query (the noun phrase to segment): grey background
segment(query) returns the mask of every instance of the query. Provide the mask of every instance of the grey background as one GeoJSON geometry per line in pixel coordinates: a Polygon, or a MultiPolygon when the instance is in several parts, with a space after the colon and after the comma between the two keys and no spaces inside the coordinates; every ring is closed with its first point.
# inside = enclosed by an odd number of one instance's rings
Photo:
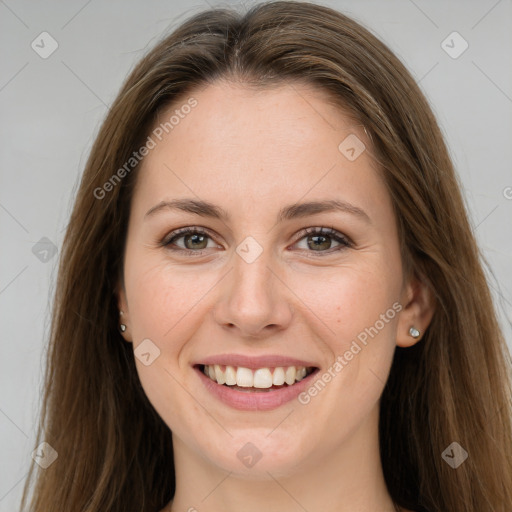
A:
{"type": "MultiPolygon", "coordinates": [[[[126,75],[145,50],[189,15],[210,6],[230,5],[235,2],[125,1],[76,0],[65,2],[0,1],[1,72],[0,77],[0,223],[2,262],[0,269],[0,305],[2,332],[0,360],[0,512],[16,510],[34,446],[50,311],[57,259],[50,251],[44,255],[37,243],[45,236],[59,249],[78,181],[97,130],[126,75]],[[30,46],[42,31],[48,31],[60,46],[51,56],[44,60],[30,46]]],[[[512,155],[512,4],[511,0],[449,1],[402,0],[372,1],[318,1],[355,17],[385,41],[407,65],[428,97],[439,120],[462,181],[476,235],[489,266],[490,282],[508,343],[512,348],[512,274],[511,270],[512,236],[512,155]],[[455,30],[470,44],[467,50],[455,60],[446,53],[440,44],[455,30]]]]}

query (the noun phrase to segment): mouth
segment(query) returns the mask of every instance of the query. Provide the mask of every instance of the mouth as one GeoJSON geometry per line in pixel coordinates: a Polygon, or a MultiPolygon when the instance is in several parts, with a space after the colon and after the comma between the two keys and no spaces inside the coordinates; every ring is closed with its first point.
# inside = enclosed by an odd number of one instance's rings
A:
{"type": "Polygon", "coordinates": [[[212,381],[217,384],[237,391],[253,393],[266,392],[287,388],[291,388],[308,377],[318,369],[317,367],[295,366],[264,367],[252,369],[240,366],[222,365],[215,364],[211,365],[200,364],[194,366],[202,373],[212,381]]]}

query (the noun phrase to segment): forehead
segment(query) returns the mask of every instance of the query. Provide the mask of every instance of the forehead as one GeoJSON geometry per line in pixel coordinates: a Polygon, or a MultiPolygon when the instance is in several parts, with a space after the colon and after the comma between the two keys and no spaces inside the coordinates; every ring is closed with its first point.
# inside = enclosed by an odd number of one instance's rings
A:
{"type": "Polygon", "coordinates": [[[244,145],[250,143],[248,136],[274,143],[259,149],[262,154],[280,146],[293,145],[298,146],[317,132],[320,137],[325,138],[326,131],[349,132],[356,133],[362,137],[364,133],[361,124],[352,118],[339,105],[335,107],[333,96],[321,89],[306,84],[287,82],[280,83],[267,88],[257,88],[221,80],[197,89],[172,104],[160,116],[158,122],[163,123],[171,117],[173,113],[179,113],[193,97],[197,103],[191,112],[180,120],[180,130],[176,125],[172,130],[176,138],[197,136],[224,142],[219,148],[228,148],[227,143],[244,145]],[[200,122],[185,122],[188,117],[200,122]]]}
{"type": "Polygon", "coordinates": [[[139,173],[137,188],[145,203],[150,200],[154,203],[165,198],[196,196],[224,204],[235,198],[258,198],[258,207],[278,201],[295,202],[307,194],[310,201],[318,196],[333,198],[340,194],[346,199],[352,198],[368,204],[372,201],[371,197],[384,194],[382,181],[367,150],[363,151],[356,159],[347,158],[347,146],[354,146],[358,153],[364,147],[369,148],[369,141],[361,125],[333,103],[327,93],[308,85],[287,83],[266,89],[256,89],[233,83],[220,81],[192,91],[161,112],[151,135],[156,145],[144,159],[139,173]],[[160,128],[158,138],[153,134],[160,128]]]}

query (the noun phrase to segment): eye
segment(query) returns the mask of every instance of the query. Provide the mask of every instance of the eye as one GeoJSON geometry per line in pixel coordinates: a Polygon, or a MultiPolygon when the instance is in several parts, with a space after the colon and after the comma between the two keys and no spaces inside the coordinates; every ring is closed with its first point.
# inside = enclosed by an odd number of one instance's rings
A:
{"type": "Polygon", "coordinates": [[[303,231],[303,236],[298,240],[307,239],[306,245],[307,249],[312,249],[308,252],[326,253],[327,252],[330,254],[353,246],[353,245],[349,238],[332,228],[325,228],[309,228],[303,231]],[[340,245],[332,250],[328,251],[326,250],[331,248],[333,239],[340,245]]]}
{"type": "Polygon", "coordinates": [[[211,239],[210,235],[202,229],[193,227],[188,227],[186,228],[180,229],[173,232],[162,241],[162,245],[173,251],[185,251],[192,252],[196,254],[202,254],[203,250],[207,249],[208,239],[211,239]],[[184,239],[184,247],[182,247],[175,242],[180,239],[184,239]],[[177,247],[172,247],[173,245],[177,245],[177,247]]]}

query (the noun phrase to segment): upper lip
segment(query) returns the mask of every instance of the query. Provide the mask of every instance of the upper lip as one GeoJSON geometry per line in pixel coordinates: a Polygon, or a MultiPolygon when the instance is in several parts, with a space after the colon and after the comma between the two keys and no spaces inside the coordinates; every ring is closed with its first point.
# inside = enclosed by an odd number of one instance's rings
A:
{"type": "Polygon", "coordinates": [[[210,356],[195,362],[194,365],[214,365],[242,367],[251,369],[255,369],[267,367],[271,368],[278,367],[298,366],[311,367],[319,367],[315,363],[280,355],[272,355],[250,356],[238,354],[224,354],[222,355],[210,356]]]}

